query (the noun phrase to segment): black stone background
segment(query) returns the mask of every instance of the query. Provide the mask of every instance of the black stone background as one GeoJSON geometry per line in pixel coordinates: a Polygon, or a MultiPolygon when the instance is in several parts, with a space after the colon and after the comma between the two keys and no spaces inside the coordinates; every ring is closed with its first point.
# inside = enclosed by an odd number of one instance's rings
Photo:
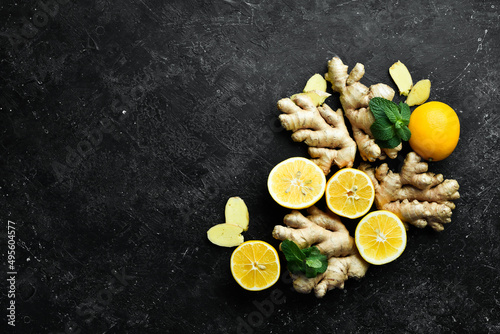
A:
{"type": "MultiPolygon", "coordinates": [[[[16,333],[328,333],[500,333],[499,160],[500,4],[497,0],[369,1],[228,0],[44,1],[7,1],[0,4],[0,91],[1,294],[2,332],[13,331],[7,324],[7,221],[16,223],[16,333]],[[232,250],[209,244],[205,231],[224,220],[224,206],[229,196],[241,196],[249,207],[251,223],[245,240],[260,239],[279,247],[270,233],[289,211],[276,205],[267,193],[266,178],[273,165],[291,156],[308,156],[305,145],[292,142],[289,132],[280,129],[276,101],[301,90],[312,73],[325,73],[327,61],[337,54],[352,68],[359,61],[367,67],[363,84],[383,82],[395,87],[387,70],[398,59],[408,66],[415,80],[429,78],[432,82],[431,100],[446,102],[456,110],[461,122],[461,137],[456,151],[445,161],[431,163],[430,170],[458,180],[461,194],[451,222],[442,233],[410,228],[406,252],[395,262],[382,266],[372,266],[362,281],[348,280],[344,290],[332,290],[322,299],[295,293],[285,275],[273,288],[260,292],[246,292],[234,282],[228,266],[232,250]]],[[[337,94],[326,100],[333,107],[339,107],[337,94]]],[[[389,164],[396,170],[402,163],[403,155],[389,164]]],[[[352,232],[356,222],[344,221],[352,232]]]]}

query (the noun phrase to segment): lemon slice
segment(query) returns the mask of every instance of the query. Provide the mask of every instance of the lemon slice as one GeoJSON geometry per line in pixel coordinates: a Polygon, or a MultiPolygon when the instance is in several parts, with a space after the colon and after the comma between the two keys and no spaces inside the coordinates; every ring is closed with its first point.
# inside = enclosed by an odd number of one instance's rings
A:
{"type": "Polygon", "coordinates": [[[268,178],[268,190],[273,199],[279,204],[284,207],[292,209],[302,209],[307,208],[315,204],[323,195],[325,191],[326,179],[324,174],[320,167],[310,160],[302,157],[293,157],[281,162],[274,167],[271,171],[268,178]]]}
{"type": "Polygon", "coordinates": [[[326,186],[326,202],[331,211],[340,216],[353,219],[358,218],[366,214],[370,209],[373,203],[375,196],[375,190],[370,178],[367,174],[357,169],[349,168],[344,168],[335,173],[330,179],[326,186]]]}
{"type": "Polygon", "coordinates": [[[391,212],[383,210],[379,210],[370,213],[361,220],[357,226],[355,233],[355,242],[361,256],[368,262],[372,264],[379,265],[385,264],[395,260],[402,254],[406,246],[407,240],[406,230],[404,225],[398,216],[391,212]]]}
{"type": "Polygon", "coordinates": [[[230,260],[231,272],[234,278],[240,286],[247,290],[254,291],[259,291],[268,288],[276,283],[280,275],[280,263],[278,254],[275,248],[266,242],[257,240],[253,240],[242,243],[233,252],[230,260]]]}

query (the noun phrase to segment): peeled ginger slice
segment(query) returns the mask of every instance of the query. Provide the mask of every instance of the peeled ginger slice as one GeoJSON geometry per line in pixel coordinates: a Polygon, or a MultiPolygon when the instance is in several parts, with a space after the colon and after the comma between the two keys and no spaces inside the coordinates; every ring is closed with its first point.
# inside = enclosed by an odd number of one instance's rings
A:
{"type": "Polygon", "coordinates": [[[219,224],[214,226],[207,231],[207,236],[210,242],[216,245],[224,247],[234,247],[239,245],[244,242],[244,238],[242,234],[243,230],[241,227],[235,225],[229,224],[219,224]]]}
{"type": "Polygon", "coordinates": [[[412,78],[410,73],[406,66],[402,62],[398,61],[392,65],[389,69],[390,75],[396,84],[398,88],[401,95],[407,96],[412,88],[413,84],[412,78]]]}
{"type": "Polygon", "coordinates": [[[431,84],[430,80],[426,79],[417,82],[411,90],[406,101],[406,103],[410,106],[420,105],[427,101],[430,95],[431,84]]]}

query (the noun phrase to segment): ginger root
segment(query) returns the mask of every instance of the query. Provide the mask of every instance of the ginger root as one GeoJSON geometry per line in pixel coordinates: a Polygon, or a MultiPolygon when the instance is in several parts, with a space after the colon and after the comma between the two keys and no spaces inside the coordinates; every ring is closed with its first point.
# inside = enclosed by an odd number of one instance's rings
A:
{"type": "Polygon", "coordinates": [[[285,98],[278,101],[278,108],[284,113],[279,116],[282,126],[287,130],[293,131],[292,139],[297,142],[305,142],[309,147],[308,151],[313,160],[323,171],[327,175],[329,174],[332,164],[336,164],[339,168],[346,167],[352,167],[355,158],[356,150],[356,144],[350,136],[344,121],[342,110],[333,111],[327,104],[317,107],[308,95],[304,94],[297,94],[291,98],[285,98]]]}
{"type": "Polygon", "coordinates": [[[369,101],[374,97],[381,97],[392,101],[395,93],[393,89],[387,85],[381,83],[370,86],[369,88],[359,82],[365,73],[364,66],[358,62],[348,75],[348,66],[344,65],[340,58],[334,57],[328,63],[328,72],[325,76],[326,80],[331,82],[333,91],[340,93],[340,101],[345,113],[351,124],[354,138],[357,144],[362,159],[366,161],[374,161],[377,159],[383,159],[388,156],[394,160],[402,147],[402,143],[394,148],[387,148],[381,149],[375,142],[375,140],[370,130],[370,126],[374,123],[375,119],[369,108],[369,101]]]}
{"type": "Polygon", "coordinates": [[[429,226],[438,232],[444,229],[443,224],[451,222],[452,210],[456,207],[452,201],[460,198],[458,181],[449,179],[444,180],[443,175],[428,172],[428,164],[421,161],[421,157],[414,152],[409,152],[404,161],[400,173],[393,173],[385,163],[374,169],[370,164],[364,163],[358,168],[369,175],[375,187],[375,201],[377,208],[390,211],[397,215],[406,225],[410,224],[420,228],[429,226]]]}
{"type": "Polygon", "coordinates": [[[338,216],[330,212],[326,213],[313,206],[308,209],[309,216],[306,217],[298,211],[294,211],[284,217],[284,223],[288,227],[277,225],[273,231],[273,237],[279,240],[290,240],[296,243],[301,249],[313,246],[316,246],[320,252],[328,257],[328,267],[326,271],[313,278],[308,278],[303,274],[291,274],[294,288],[298,293],[309,293],[314,290],[316,297],[320,298],[324,296],[326,292],[334,288],[343,289],[345,281],[349,278],[354,278],[358,279],[364,277],[369,265],[359,254],[354,241],[338,216]]]}

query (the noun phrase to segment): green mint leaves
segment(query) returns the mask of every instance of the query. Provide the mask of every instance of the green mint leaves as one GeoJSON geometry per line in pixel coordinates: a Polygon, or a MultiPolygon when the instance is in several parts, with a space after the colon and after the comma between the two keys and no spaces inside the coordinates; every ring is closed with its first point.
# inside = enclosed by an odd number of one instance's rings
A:
{"type": "Polygon", "coordinates": [[[399,145],[403,141],[407,141],[410,139],[411,133],[408,127],[411,112],[409,107],[406,103],[400,102],[399,105],[387,99],[379,97],[373,97],[369,103],[369,107],[375,118],[375,122],[371,125],[370,129],[378,145],[383,148],[393,148],[399,145]]]}
{"type": "Polygon", "coordinates": [[[306,277],[311,278],[315,277],[319,274],[325,272],[328,264],[326,255],[321,254],[319,250],[316,246],[308,247],[310,248],[300,249],[292,240],[284,240],[281,245],[281,249],[283,252],[288,263],[288,269],[291,273],[296,274],[302,273],[306,275],[306,277]]]}

